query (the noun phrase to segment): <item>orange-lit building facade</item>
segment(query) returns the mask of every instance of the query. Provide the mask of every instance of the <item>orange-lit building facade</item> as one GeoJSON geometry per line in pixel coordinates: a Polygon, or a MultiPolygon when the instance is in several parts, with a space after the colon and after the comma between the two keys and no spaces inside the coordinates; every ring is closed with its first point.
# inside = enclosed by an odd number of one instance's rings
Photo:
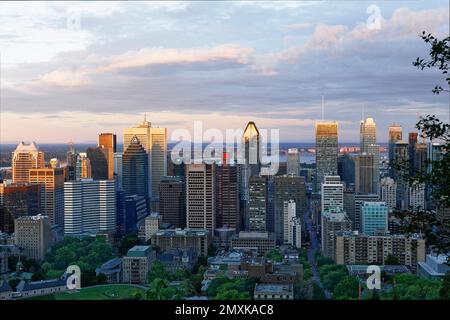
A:
{"type": "Polygon", "coordinates": [[[38,184],[41,186],[40,195],[40,208],[41,214],[48,216],[51,224],[57,224],[63,227],[64,221],[64,173],[63,169],[57,168],[43,168],[39,169],[29,169],[29,182],[32,184],[38,184]]]}
{"type": "Polygon", "coordinates": [[[21,142],[16,148],[12,155],[12,179],[14,183],[27,183],[29,176],[29,169],[38,168],[44,168],[45,166],[44,153],[40,151],[35,143],[27,144],[21,142]]]}

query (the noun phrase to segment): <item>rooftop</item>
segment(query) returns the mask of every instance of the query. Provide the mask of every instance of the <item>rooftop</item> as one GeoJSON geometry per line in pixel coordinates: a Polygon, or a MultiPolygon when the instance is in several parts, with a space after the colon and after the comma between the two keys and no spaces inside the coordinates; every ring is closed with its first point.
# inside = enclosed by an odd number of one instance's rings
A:
{"type": "Polygon", "coordinates": [[[127,255],[129,257],[143,257],[148,256],[152,249],[150,246],[137,245],[128,250],[127,255]]]}
{"type": "Polygon", "coordinates": [[[255,289],[255,293],[261,293],[280,294],[292,294],[293,290],[293,288],[292,284],[263,284],[259,283],[261,284],[256,284],[255,289]]]}

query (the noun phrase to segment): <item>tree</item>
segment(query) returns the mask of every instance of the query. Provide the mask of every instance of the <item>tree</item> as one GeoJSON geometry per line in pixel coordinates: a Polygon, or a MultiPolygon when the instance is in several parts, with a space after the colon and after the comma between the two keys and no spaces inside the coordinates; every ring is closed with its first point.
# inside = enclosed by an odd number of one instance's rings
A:
{"type": "MultiPolygon", "coordinates": [[[[425,183],[431,188],[431,195],[438,207],[445,208],[450,208],[450,124],[442,121],[435,116],[430,114],[420,118],[420,120],[416,125],[421,137],[434,141],[438,141],[442,143],[442,147],[440,151],[440,159],[426,161],[424,168],[409,168],[409,165],[405,163],[395,163],[394,166],[398,168],[404,179],[410,184],[425,183]]],[[[436,220],[435,216],[432,212],[423,210],[422,212],[408,213],[401,213],[399,217],[403,218],[408,222],[405,227],[405,232],[421,232],[425,234],[428,243],[437,253],[448,253],[450,250],[450,221],[444,222],[436,220]]],[[[424,31],[421,36],[425,43],[430,45],[429,60],[421,58],[417,58],[413,65],[422,70],[429,68],[438,69],[445,77],[449,89],[450,87],[450,77],[448,77],[450,57],[450,37],[445,38],[440,40],[424,31]]],[[[437,84],[433,90],[433,93],[438,94],[450,91],[437,84]]],[[[446,263],[450,263],[448,259],[446,263]]]]}
{"type": "Polygon", "coordinates": [[[394,277],[395,281],[395,285],[391,288],[381,293],[381,299],[416,300],[435,300],[440,298],[440,292],[442,285],[441,280],[430,279],[422,277],[417,276],[412,274],[399,274],[394,277]]]}
{"type": "Polygon", "coordinates": [[[398,265],[399,263],[399,259],[391,254],[388,254],[388,255],[385,260],[384,263],[386,265],[398,265]]]}
{"type": "Polygon", "coordinates": [[[137,235],[131,234],[127,234],[129,235],[125,235],[120,242],[119,247],[119,253],[122,255],[126,255],[126,254],[130,248],[131,249],[134,246],[139,244],[139,240],[137,235]]]}
{"type": "Polygon", "coordinates": [[[266,258],[271,260],[275,262],[282,262],[283,260],[283,256],[280,250],[274,249],[273,249],[269,251],[265,254],[266,258]]]}
{"type": "Polygon", "coordinates": [[[327,273],[322,277],[323,279],[322,281],[325,288],[331,291],[333,291],[336,286],[341,280],[347,276],[347,272],[337,271],[332,271],[328,273],[327,273]]]}
{"type": "Polygon", "coordinates": [[[439,295],[441,299],[444,299],[449,300],[450,298],[450,272],[447,272],[444,277],[443,279],[442,286],[439,292],[439,295]]]}
{"type": "Polygon", "coordinates": [[[149,273],[148,280],[151,284],[153,280],[158,279],[156,278],[163,279],[172,280],[172,278],[168,271],[167,271],[165,266],[161,261],[157,260],[152,263],[151,269],[149,273]]]}
{"type": "MultiPolygon", "coordinates": [[[[420,58],[417,58],[413,65],[421,69],[422,70],[426,68],[436,68],[441,71],[441,73],[447,77],[445,80],[447,81],[448,85],[450,85],[450,77],[446,76],[448,75],[449,66],[450,58],[450,50],[449,46],[450,42],[450,37],[445,38],[440,40],[429,34],[423,31],[421,37],[425,42],[431,44],[430,53],[431,60],[426,61],[420,58]]],[[[438,94],[443,91],[449,92],[449,90],[444,89],[438,85],[433,89],[433,93],[438,94]]]]}
{"type": "Polygon", "coordinates": [[[238,290],[234,289],[228,289],[230,290],[221,291],[213,298],[216,300],[247,300],[251,299],[250,293],[248,292],[239,292],[238,290]]]}
{"type": "Polygon", "coordinates": [[[333,294],[333,298],[337,300],[346,300],[357,299],[359,295],[359,282],[357,278],[352,276],[346,276],[338,283],[334,289],[333,294]]]}

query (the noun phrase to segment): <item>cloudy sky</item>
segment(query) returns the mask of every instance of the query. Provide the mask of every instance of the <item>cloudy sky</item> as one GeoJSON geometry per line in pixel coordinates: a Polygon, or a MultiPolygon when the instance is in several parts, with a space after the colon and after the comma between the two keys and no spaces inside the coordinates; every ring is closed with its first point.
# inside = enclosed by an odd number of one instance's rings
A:
{"type": "Polygon", "coordinates": [[[419,115],[433,113],[448,120],[448,95],[434,96],[431,91],[435,84],[442,84],[443,77],[436,72],[416,70],[411,63],[419,56],[427,57],[428,48],[418,36],[422,29],[442,37],[449,33],[449,1],[278,1],[206,2],[76,2],[0,3],[1,107],[1,143],[35,140],[40,143],[76,141],[81,142],[95,141],[99,132],[116,132],[120,141],[123,129],[141,121],[145,112],[152,124],[167,127],[170,133],[177,128],[192,128],[193,120],[204,120],[204,128],[241,128],[252,119],[260,128],[279,128],[281,141],[311,142],[314,138],[314,122],[321,118],[321,95],[325,96],[325,119],[340,121],[339,137],[342,142],[358,141],[358,125],[364,105],[365,115],[375,118],[378,126],[378,140],[383,143],[387,138],[387,126],[394,121],[401,124],[406,132],[411,131],[419,115]],[[379,12],[368,10],[369,5],[377,5],[379,12]]]}

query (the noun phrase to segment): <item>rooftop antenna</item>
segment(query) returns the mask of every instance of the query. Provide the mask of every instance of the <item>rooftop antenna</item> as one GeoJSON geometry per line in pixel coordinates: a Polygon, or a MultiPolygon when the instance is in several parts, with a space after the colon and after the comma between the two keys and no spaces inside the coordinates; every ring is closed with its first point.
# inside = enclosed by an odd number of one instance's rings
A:
{"type": "Polygon", "coordinates": [[[364,121],[365,117],[365,106],[363,103],[362,108],[362,121],[364,121]]]}
{"type": "Polygon", "coordinates": [[[322,94],[322,105],[321,103],[322,111],[322,121],[324,121],[324,97],[322,94]]]}

